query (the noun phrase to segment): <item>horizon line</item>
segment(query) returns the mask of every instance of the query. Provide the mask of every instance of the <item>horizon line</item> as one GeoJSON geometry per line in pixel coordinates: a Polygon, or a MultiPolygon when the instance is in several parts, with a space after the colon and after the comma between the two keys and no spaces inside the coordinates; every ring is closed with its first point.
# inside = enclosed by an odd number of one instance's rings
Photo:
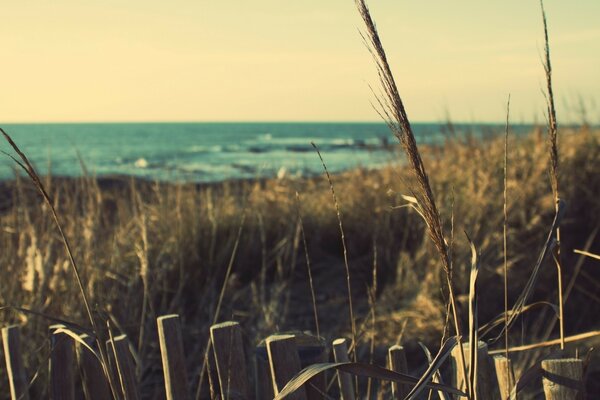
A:
{"type": "MultiPolygon", "coordinates": [[[[0,126],[11,125],[64,125],[71,124],[75,125],[80,124],[156,124],[387,124],[382,120],[122,120],[104,121],[85,120],[81,121],[12,121],[0,123],[0,126]]],[[[491,125],[505,125],[507,121],[497,121],[489,120],[471,121],[451,120],[447,121],[437,120],[424,120],[420,121],[413,121],[411,124],[466,125],[482,124],[491,125]]],[[[533,120],[535,121],[515,121],[508,125],[537,125],[544,126],[547,124],[533,120]]],[[[580,125],[581,122],[566,121],[561,125],[580,125]]]]}

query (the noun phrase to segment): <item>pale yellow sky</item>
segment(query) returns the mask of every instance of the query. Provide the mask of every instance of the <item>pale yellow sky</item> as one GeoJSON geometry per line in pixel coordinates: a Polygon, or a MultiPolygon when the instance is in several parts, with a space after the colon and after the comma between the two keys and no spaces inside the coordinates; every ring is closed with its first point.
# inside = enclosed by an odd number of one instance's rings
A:
{"type": "MultiPolygon", "coordinates": [[[[358,33],[361,24],[352,0],[311,0],[293,1],[271,0],[170,0],[114,0],[92,1],[69,0],[5,1],[2,7],[3,21],[0,25],[0,48],[3,54],[0,81],[0,122],[161,121],[375,121],[379,119],[369,104],[373,98],[368,85],[377,86],[374,67],[358,33]]],[[[488,2],[473,0],[453,2],[443,1],[373,0],[369,2],[412,121],[442,121],[448,112],[455,121],[502,121],[507,94],[511,94],[514,121],[541,120],[543,108],[542,27],[538,1],[513,0],[488,2]]],[[[592,122],[600,121],[600,108],[595,105],[600,89],[600,0],[547,0],[546,5],[550,29],[551,51],[559,115],[564,121],[577,117],[567,106],[581,97],[586,101],[592,122]]]]}

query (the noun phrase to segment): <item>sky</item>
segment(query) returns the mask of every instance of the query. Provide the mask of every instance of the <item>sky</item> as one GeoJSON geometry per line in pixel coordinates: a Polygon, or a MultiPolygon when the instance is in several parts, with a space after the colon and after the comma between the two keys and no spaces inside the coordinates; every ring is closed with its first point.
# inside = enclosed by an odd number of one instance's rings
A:
{"type": "MultiPolygon", "coordinates": [[[[311,0],[293,1],[271,0],[114,0],[92,1],[68,0],[4,1],[0,40],[3,57],[0,78],[0,123],[20,122],[237,121],[379,121],[371,105],[374,99],[370,87],[378,85],[373,63],[358,33],[362,25],[353,0],[311,0]]],[[[448,1],[369,0],[369,4],[411,121],[491,122],[504,120],[507,96],[511,95],[511,114],[514,122],[542,122],[544,110],[542,54],[543,32],[539,1],[531,0],[482,1],[478,0],[448,1]]],[[[600,121],[600,39],[600,0],[546,0],[545,5],[549,25],[551,53],[559,121],[579,120],[582,102],[591,122],[600,121]]]]}

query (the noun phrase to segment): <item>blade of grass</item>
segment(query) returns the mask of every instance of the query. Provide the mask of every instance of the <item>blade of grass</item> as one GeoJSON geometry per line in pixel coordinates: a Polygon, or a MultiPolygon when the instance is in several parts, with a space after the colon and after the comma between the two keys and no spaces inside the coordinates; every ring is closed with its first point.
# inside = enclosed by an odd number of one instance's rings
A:
{"type": "MultiPolygon", "coordinates": [[[[369,364],[349,362],[350,363],[324,363],[314,364],[305,368],[290,380],[278,395],[273,400],[280,400],[295,392],[307,382],[319,374],[331,370],[335,370],[352,374],[357,376],[370,377],[375,379],[420,385],[419,388],[425,389],[440,390],[453,394],[464,396],[464,393],[450,386],[433,383],[424,383],[420,384],[418,379],[414,377],[369,364]]],[[[411,397],[406,398],[411,400],[411,397]]]]}
{"type": "Polygon", "coordinates": [[[477,400],[478,362],[478,350],[479,346],[478,327],[478,314],[477,291],[477,278],[479,270],[479,259],[477,251],[469,236],[465,232],[471,251],[471,265],[469,291],[469,347],[470,353],[469,376],[469,398],[477,400]]]}
{"type": "MultiPolygon", "coordinates": [[[[417,398],[421,392],[427,388],[436,389],[441,390],[432,386],[435,386],[429,383],[436,372],[438,372],[444,362],[450,355],[453,348],[458,345],[461,346],[461,343],[458,337],[450,337],[440,349],[428,368],[408,395],[407,394],[406,400],[413,400],[417,398]]],[[[449,393],[458,394],[455,392],[445,391],[449,393]]],[[[464,393],[459,396],[467,396],[464,393]]],[[[457,389],[453,388],[454,391],[459,391],[457,389]]]]}
{"type": "Polygon", "coordinates": [[[600,255],[595,254],[582,250],[575,249],[574,252],[574,253],[583,255],[589,257],[593,259],[600,260],[600,255]]]}
{"type": "Polygon", "coordinates": [[[51,316],[47,314],[26,308],[14,306],[1,306],[0,311],[5,310],[11,310],[19,312],[24,314],[28,314],[40,317],[57,324],[62,324],[66,326],[71,327],[78,331],[87,333],[88,334],[94,334],[91,330],[73,322],[51,316]]]}
{"type": "MultiPolygon", "coordinates": [[[[509,353],[522,352],[534,349],[547,347],[554,346],[561,343],[562,339],[558,337],[558,339],[549,340],[537,343],[529,344],[518,346],[511,347],[509,350],[509,353]]],[[[564,338],[564,343],[571,343],[595,337],[600,336],[600,330],[596,330],[570,336],[564,338]]],[[[490,355],[502,354],[504,352],[504,348],[500,350],[489,351],[490,355]]]]}
{"type": "MultiPolygon", "coordinates": [[[[427,359],[428,364],[430,365],[433,363],[433,359],[431,353],[427,347],[426,345],[421,342],[417,342],[422,349],[427,359]]],[[[433,382],[443,384],[443,381],[441,375],[439,371],[436,371],[433,376],[432,379],[433,382]]],[[[450,400],[446,393],[442,391],[437,391],[440,400],[450,400]]]]}

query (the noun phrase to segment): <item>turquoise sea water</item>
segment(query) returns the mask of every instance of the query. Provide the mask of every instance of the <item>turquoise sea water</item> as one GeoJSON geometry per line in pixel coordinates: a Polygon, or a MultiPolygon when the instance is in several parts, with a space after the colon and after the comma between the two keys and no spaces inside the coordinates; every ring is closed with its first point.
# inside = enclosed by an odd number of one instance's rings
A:
{"type": "MultiPolygon", "coordinates": [[[[287,175],[310,175],[322,172],[322,166],[311,144],[315,143],[320,149],[329,169],[333,172],[358,166],[373,167],[401,159],[395,140],[384,123],[133,123],[91,124],[19,124],[3,126],[34,164],[40,174],[51,173],[56,176],[78,176],[83,173],[78,153],[89,172],[98,176],[115,175],[130,175],[160,180],[178,180],[208,182],[230,179],[267,177],[287,175]]],[[[413,128],[418,141],[424,143],[442,142],[453,130],[443,124],[414,124],[413,128]]],[[[482,125],[470,124],[453,126],[454,132],[459,135],[470,134],[476,136],[499,134],[504,128],[499,125],[482,125]]],[[[4,180],[14,178],[14,163],[5,155],[0,162],[0,179],[4,180]]],[[[527,132],[531,127],[523,125],[516,127],[517,131],[527,132]]],[[[8,143],[1,143],[0,148],[10,153],[8,143]]]]}

